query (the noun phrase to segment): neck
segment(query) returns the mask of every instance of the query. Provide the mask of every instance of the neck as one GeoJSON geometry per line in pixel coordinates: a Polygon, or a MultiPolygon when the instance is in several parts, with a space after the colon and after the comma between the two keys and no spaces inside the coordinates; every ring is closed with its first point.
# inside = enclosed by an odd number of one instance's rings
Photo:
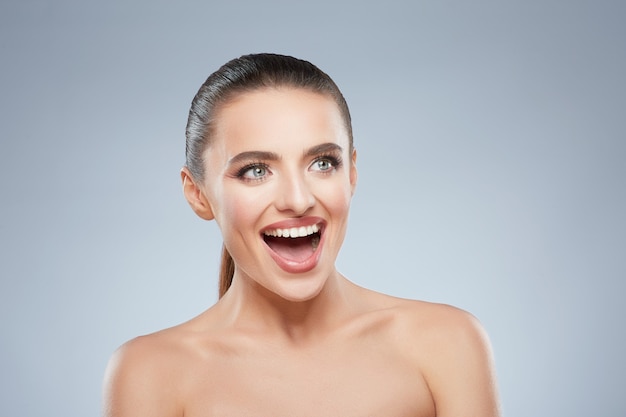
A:
{"type": "Polygon", "coordinates": [[[220,303],[230,317],[230,321],[234,326],[253,331],[259,331],[269,336],[274,336],[286,339],[290,343],[298,344],[307,342],[317,338],[334,328],[350,314],[352,306],[348,300],[350,292],[351,284],[336,271],[332,276],[328,278],[322,290],[314,297],[305,301],[290,301],[285,299],[254,282],[246,282],[245,278],[235,278],[231,287],[220,303]]]}

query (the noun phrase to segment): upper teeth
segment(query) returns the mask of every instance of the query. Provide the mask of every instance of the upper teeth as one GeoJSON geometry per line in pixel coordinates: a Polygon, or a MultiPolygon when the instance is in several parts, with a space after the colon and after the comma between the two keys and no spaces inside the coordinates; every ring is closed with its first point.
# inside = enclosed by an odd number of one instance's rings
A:
{"type": "Polygon", "coordinates": [[[274,229],[265,231],[264,234],[269,236],[276,237],[292,237],[290,238],[305,237],[311,235],[319,231],[319,227],[315,223],[315,225],[304,227],[296,227],[285,229],[274,229]]]}

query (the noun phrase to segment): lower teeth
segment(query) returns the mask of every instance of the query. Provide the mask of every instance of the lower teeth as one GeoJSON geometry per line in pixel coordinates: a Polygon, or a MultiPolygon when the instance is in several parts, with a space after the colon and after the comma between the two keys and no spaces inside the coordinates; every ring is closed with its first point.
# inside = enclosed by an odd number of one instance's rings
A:
{"type": "Polygon", "coordinates": [[[320,239],[319,235],[317,235],[313,237],[311,241],[313,250],[315,251],[319,245],[320,239]]]}

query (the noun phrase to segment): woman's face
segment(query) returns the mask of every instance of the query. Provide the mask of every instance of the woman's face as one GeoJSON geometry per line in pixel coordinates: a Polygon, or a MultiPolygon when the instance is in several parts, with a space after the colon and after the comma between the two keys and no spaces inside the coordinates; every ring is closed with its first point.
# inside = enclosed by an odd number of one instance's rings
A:
{"type": "Polygon", "coordinates": [[[284,87],[263,89],[239,95],[219,109],[213,139],[205,155],[205,180],[201,187],[223,235],[225,245],[235,261],[236,269],[234,281],[257,288],[262,287],[288,300],[301,302],[319,294],[327,280],[336,274],[335,261],[343,241],[346,229],[350,202],[356,183],[355,153],[350,151],[349,139],[339,110],[332,98],[302,89],[284,87]]]}

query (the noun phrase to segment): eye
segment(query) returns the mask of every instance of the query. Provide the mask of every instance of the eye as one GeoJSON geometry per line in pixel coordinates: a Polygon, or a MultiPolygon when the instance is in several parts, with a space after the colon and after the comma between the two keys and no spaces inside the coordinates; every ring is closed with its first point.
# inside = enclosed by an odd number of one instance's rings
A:
{"type": "Polygon", "coordinates": [[[269,171],[267,166],[263,164],[251,164],[253,165],[248,165],[239,170],[237,174],[237,177],[247,181],[255,181],[264,179],[265,177],[269,175],[269,171]]]}
{"type": "Polygon", "coordinates": [[[337,157],[331,156],[324,156],[316,159],[311,166],[311,170],[320,172],[325,173],[335,170],[341,165],[341,161],[337,157]]]}
{"type": "Polygon", "coordinates": [[[333,168],[333,167],[332,163],[328,160],[324,159],[322,159],[315,162],[314,167],[318,170],[323,171],[327,171],[333,168]]]}

